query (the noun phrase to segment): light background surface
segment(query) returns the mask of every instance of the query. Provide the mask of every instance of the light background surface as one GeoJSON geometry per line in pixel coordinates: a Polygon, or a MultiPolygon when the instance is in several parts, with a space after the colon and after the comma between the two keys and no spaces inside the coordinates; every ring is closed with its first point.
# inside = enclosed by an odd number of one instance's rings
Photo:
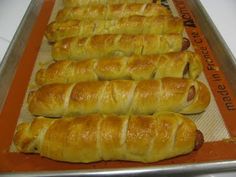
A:
{"type": "Polygon", "coordinates": [[[12,39],[27,9],[31,0],[0,0],[0,64],[1,62],[3,57],[12,39]]]}

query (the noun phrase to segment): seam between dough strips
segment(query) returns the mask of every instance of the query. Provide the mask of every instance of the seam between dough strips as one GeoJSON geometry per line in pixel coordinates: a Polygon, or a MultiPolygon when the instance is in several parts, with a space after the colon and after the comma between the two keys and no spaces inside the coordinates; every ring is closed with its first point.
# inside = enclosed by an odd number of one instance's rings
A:
{"type": "Polygon", "coordinates": [[[145,157],[149,158],[145,160],[149,160],[150,156],[151,156],[150,153],[151,153],[153,149],[154,143],[155,140],[158,135],[157,134],[156,126],[158,122],[156,117],[158,116],[155,116],[154,121],[155,131],[155,135],[154,135],[149,143],[149,146],[146,152],[145,157]]]}
{"type": "Polygon", "coordinates": [[[144,12],[146,8],[147,4],[146,2],[144,5],[143,3],[143,5],[139,11],[141,14],[142,15],[144,15],[144,12]]]}
{"type": "MultiPolygon", "coordinates": [[[[80,47],[83,49],[83,56],[85,52],[89,47],[88,46],[90,45],[92,36],[89,37],[85,39],[87,40],[85,41],[83,46],[80,47]]],[[[80,56],[80,58],[81,58],[81,57],[80,56]]]]}
{"type": "Polygon", "coordinates": [[[172,151],[175,147],[176,142],[177,134],[178,129],[182,126],[183,122],[182,118],[180,123],[178,116],[175,114],[173,115],[176,117],[177,121],[177,126],[176,127],[174,131],[173,129],[173,136],[170,137],[173,137],[172,141],[172,145],[169,147],[171,147],[170,150],[172,149],[172,151]]]}
{"type": "MultiPolygon", "coordinates": [[[[122,152],[126,152],[128,151],[127,148],[127,141],[126,143],[127,139],[127,135],[128,127],[131,116],[129,115],[124,117],[125,120],[122,126],[121,138],[121,142],[122,152]]],[[[124,158],[125,160],[126,158],[126,154],[123,154],[124,158]]]]}
{"type": "Polygon", "coordinates": [[[104,20],[107,20],[108,14],[108,13],[110,10],[109,11],[110,7],[111,6],[104,6],[104,10],[105,8],[104,12],[105,16],[104,14],[104,20]]]}
{"type": "Polygon", "coordinates": [[[95,32],[98,25],[96,24],[99,22],[95,21],[92,31],[92,35],[94,35],[95,32]]]}
{"type": "Polygon", "coordinates": [[[96,80],[100,80],[100,77],[98,72],[97,71],[98,60],[96,59],[91,59],[91,61],[93,64],[92,68],[93,72],[92,70],[94,77],[95,75],[96,80]]]}
{"type": "Polygon", "coordinates": [[[120,41],[122,37],[122,34],[119,34],[115,36],[114,42],[113,46],[114,44],[115,52],[113,53],[119,53],[119,56],[122,56],[123,55],[124,51],[117,50],[117,46],[120,45],[120,41]],[[122,54],[120,54],[121,52],[122,54]]]}
{"type": "Polygon", "coordinates": [[[64,106],[63,116],[66,115],[69,109],[68,110],[71,95],[72,93],[73,88],[75,87],[76,83],[72,84],[71,85],[68,89],[65,97],[64,106]]]}
{"type": "Polygon", "coordinates": [[[133,84],[131,92],[132,92],[132,96],[130,93],[129,95],[128,99],[127,97],[128,105],[127,103],[128,107],[127,111],[126,111],[129,116],[132,114],[130,113],[134,113],[133,107],[134,103],[134,98],[135,100],[137,86],[139,82],[140,81],[133,81],[133,84]]]}
{"type": "Polygon", "coordinates": [[[131,57],[132,56],[128,57],[127,56],[123,59],[125,59],[125,68],[126,74],[128,78],[133,79],[134,78],[132,72],[133,74],[133,71],[130,67],[130,63],[132,62],[134,57],[133,56],[131,57]]]}
{"type": "Polygon", "coordinates": [[[122,18],[124,16],[124,12],[127,8],[127,4],[123,4],[121,12],[119,16],[119,18],[122,18]]]}
{"type": "Polygon", "coordinates": [[[98,124],[97,131],[98,132],[96,137],[97,139],[97,145],[96,143],[97,147],[97,151],[99,158],[99,159],[103,160],[103,157],[101,143],[101,122],[105,120],[105,119],[104,115],[101,115],[101,119],[100,117],[98,124]]]}
{"type": "MultiPolygon", "coordinates": [[[[116,104],[117,103],[116,94],[114,83],[113,81],[110,87],[111,87],[111,94],[112,102],[116,104]]],[[[108,82],[107,81],[107,83],[108,83],[108,82]]],[[[110,83],[111,83],[111,82],[110,81],[110,83]]]]}
{"type": "Polygon", "coordinates": [[[184,63],[181,71],[182,75],[182,78],[190,78],[189,75],[189,68],[187,72],[185,72],[187,65],[189,65],[189,57],[187,57],[185,53],[184,53],[181,58],[183,62],[184,63]]]}
{"type": "Polygon", "coordinates": [[[158,72],[159,66],[158,68],[162,55],[159,55],[155,61],[154,63],[156,64],[154,65],[155,67],[152,74],[152,79],[154,79],[158,78],[157,74],[159,71],[158,72]]]}
{"type": "MultiPolygon", "coordinates": [[[[67,71],[68,71],[72,70],[73,72],[71,73],[75,72],[76,68],[74,67],[74,63],[71,59],[71,61],[69,61],[69,64],[68,62],[64,70],[67,71]]],[[[66,81],[66,83],[70,83],[70,79],[71,77],[65,77],[66,79],[65,83],[66,81]]],[[[73,79],[73,75],[75,74],[72,74],[72,79],[73,79]]],[[[68,76],[68,73],[65,74],[68,76]]],[[[62,78],[61,76],[60,78],[62,78]]]]}
{"type": "Polygon", "coordinates": [[[110,81],[102,81],[103,83],[103,87],[101,93],[102,94],[96,94],[99,95],[97,101],[98,99],[96,106],[96,110],[100,110],[98,111],[102,110],[100,109],[101,105],[103,106],[104,105],[100,104],[101,103],[101,99],[102,101],[105,94],[106,95],[105,91],[107,86],[109,83],[108,82],[110,81]]]}
{"type": "MultiPolygon", "coordinates": [[[[159,95],[161,97],[160,95],[163,95],[163,93],[162,93],[164,89],[163,88],[163,82],[160,80],[158,80],[158,81],[160,85],[160,93],[158,94],[158,98],[155,99],[159,99],[159,95]]],[[[158,107],[161,107],[157,105],[157,107],[155,107],[156,112],[159,112],[158,107]]],[[[160,102],[159,100],[157,101],[160,102]]],[[[164,90],[164,92],[165,92],[165,91],[164,90]]]]}
{"type": "Polygon", "coordinates": [[[125,73],[125,75],[123,75],[123,77],[133,79],[129,69],[128,66],[128,58],[126,57],[125,56],[121,62],[121,69],[120,73],[125,73]]]}
{"type": "MultiPolygon", "coordinates": [[[[39,143],[39,147],[38,150],[41,149],[43,142],[43,140],[46,138],[44,138],[48,130],[51,126],[53,124],[55,124],[53,123],[57,120],[55,119],[53,120],[52,120],[48,126],[43,128],[40,132],[37,139],[38,139],[39,143]]],[[[40,152],[39,152],[40,154],[42,153],[40,152]]]]}

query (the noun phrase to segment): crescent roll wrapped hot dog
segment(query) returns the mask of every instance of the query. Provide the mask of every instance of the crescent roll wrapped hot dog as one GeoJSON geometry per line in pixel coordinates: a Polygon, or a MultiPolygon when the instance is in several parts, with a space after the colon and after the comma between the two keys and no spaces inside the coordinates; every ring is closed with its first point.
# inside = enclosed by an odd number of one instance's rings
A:
{"type": "Polygon", "coordinates": [[[116,19],[124,17],[127,17],[135,15],[146,16],[171,16],[171,12],[166,8],[165,7],[155,3],[150,3],[142,4],[138,3],[130,4],[124,3],[126,4],[115,4],[101,5],[83,6],[79,6],[75,7],[65,8],[59,11],[56,17],[56,21],[75,20],[89,20],[94,19],[107,20],[116,19]]]}
{"type": "Polygon", "coordinates": [[[114,4],[131,3],[150,3],[154,2],[156,3],[160,3],[159,0],[63,0],[65,8],[66,7],[83,6],[91,5],[108,4],[114,4]]]}
{"type": "Polygon", "coordinates": [[[105,35],[96,35],[91,37],[85,38],[74,37],[65,39],[55,43],[52,48],[52,57],[56,60],[72,59],[77,60],[81,60],[87,58],[99,58],[113,56],[129,56],[133,54],[138,55],[145,55],[160,54],[172,52],[177,52],[181,51],[184,45],[182,35],[178,34],[166,35],[121,35],[103,34],[105,35]]]}
{"type": "Polygon", "coordinates": [[[210,95],[208,89],[203,83],[189,79],[169,78],[162,78],[164,79],[156,80],[133,81],[127,80],[100,81],[82,82],[75,84],[52,84],[43,86],[36,91],[29,92],[28,100],[29,110],[32,114],[50,117],[55,117],[90,114],[94,113],[109,114],[152,114],[156,112],[165,111],[179,112],[181,113],[188,114],[199,113],[205,110],[209,103],[210,99],[210,95]]]}
{"type": "Polygon", "coordinates": [[[81,38],[83,37],[87,37],[95,35],[108,34],[130,34],[134,35],[141,34],[182,34],[183,30],[183,23],[181,18],[177,17],[153,17],[133,16],[122,18],[121,19],[111,20],[72,20],[61,22],[53,22],[49,24],[46,30],[45,34],[49,42],[55,42],[66,38],[78,36],[81,38]]]}
{"type": "Polygon", "coordinates": [[[132,56],[128,57],[104,58],[99,60],[95,59],[90,59],[82,61],[75,61],[69,60],[59,61],[50,65],[47,69],[41,69],[37,72],[36,77],[36,83],[39,85],[43,85],[55,83],[72,83],[84,81],[104,80],[123,79],[142,80],[153,79],[157,79],[165,77],[175,77],[182,78],[186,77],[196,79],[202,70],[202,66],[200,58],[198,54],[188,51],[184,51],[186,52],[171,53],[160,55],[132,56]]]}
{"type": "Polygon", "coordinates": [[[112,115],[108,116],[100,115],[90,115],[79,117],[75,117],[56,119],[50,119],[42,117],[35,118],[31,123],[23,123],[18,126],[14,139],[15,145],[19,152],[30,153],[38,153],[42,156],[59,161],[89,163],[104,160],[120,160],[144,162],[153,162],[189,153],[200,148],[204,141],[202,133],[197,129],[193,121],[179,114],[171,113],[161,113],[150,116],[120,116],[112,115]]]}

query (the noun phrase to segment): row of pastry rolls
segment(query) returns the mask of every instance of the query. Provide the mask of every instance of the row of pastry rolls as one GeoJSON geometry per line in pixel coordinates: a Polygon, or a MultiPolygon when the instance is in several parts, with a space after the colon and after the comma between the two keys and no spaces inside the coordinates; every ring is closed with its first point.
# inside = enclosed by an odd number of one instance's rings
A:
{"type": "Polygon", "coordinates": [[[63,8],[58,12],[55,20],[57,21],[76,20],[107,20],[118,19],[124,17],[135,16],[137,15],[146,17],[155,16],[171,16],[171,12],[166,8],[165,7],[155,3],[133,3],[129,4],[127,3],[124,3],[120,4],[104,4],[85,6],[79,6],[63,8]]]}
{"type": "Polygon", "coordinates": [[[181,18],[175,17],[163,16],[159,17],[154,16],[150,17],[138,16],[131,16],[113,20],[69,20],[61,22],[53,22],[50,24],[48,26],[45,33],[47,38],[49,42],[55,42],[60,40],[66,38],[77,36],[81,38],[95,35],[104,34],[130,34],[134,35],[139,34],[182,34],[183,30],[183,23],[181,18]]]}
{"type": "Polygon", "coordinates": [[[123,160],[143,162],[154,162],[165,159],[188,153],[194,150],[199,149],[203,142],[203,135],[197,129],[193,121],[179,114],[173,113],[159,113],[154,115],[131,116],[103,115],[89,115],[77,117],[70,117],[59,119],[52,119],[41,117],[36,118],[30,123],[23,123],[18,126],[14,141],[17,149],[22,152],[29,153],[40,153],[40,155],[59,161],[74,162],[81,162],[85,163],[106,160],[123,160]]]}
{"type": "Polygon", "coordinates": [[[202,66],[200,57],[196,53],[188,51],[183,52],[171,53],[159,55],[136,55],[121,57],[104,58],[88,59],[80,61],[74,60],[63,60],[50,64],[47,68],[41,69],[37,72],[36,77],[36,83],[39,85],[43,85],[55,83],[72,83],[84,81],[106,80],[123,79],[140,80],[157,79],[166,77],[187,78],[195,79],[199,76],[202,71],[202,66]]]}
{"type": "Polygon", "coordinates": [[[140,81],[124,80],[100,81],[91,81],[69,84],[52,84],[43,86],[37,90],[30,93],[28,98],[29,110],[32,114],[37,115],[52,117],[83,115],[95,113],[110,114],[152,114],[156,112],[167,111],[178,112],[188,114],[200,113],[208,106],[210,99],[210,95],[208,89],[203,83],[189,79],[171,78],[165,78],[157,80],[144,80],[140,81]]]}
{"type": "MultiPolygon", "coordinates": [[[[65,6],[81,5],[77,7],[72,7],[61,10],[57,17],[58,22],[53,22],[48,28],[46,33],[49,40],[55,42],[52,48],[52,56],[57,62],[38,72],[35,80],[39,85],[43,85],[39,89],[31,91],[28,97],[29,111],[37,117],[30,123],[23,123],[18,126],[14,139],[16,147],[20,152],[31,153],[39,153],[43,156],[56,160],[70,162],[92,162],[104,160],[125,160],[143,162],[153,162],[188,153],[200,147],[204,141],[202,133],[197,128],[193,121],[176,112],[188,114],[203,112],[209,103],[210,97],[207,87],[202,83],[195,80],[202,70],[200,59],[194,52],[179,52],[187,48],[182,37],[182,26],[177,27],[165,21],[159,22],[160,26],[145,26],[135,30],[135,23],[142,24],[137,19],[169,19],[165,17],[151,17],[155,8],[161,9],[157,13],[165,13],[161,6],[149,4],[101,5],[93,5],[99,3],[108,3],[115,4],[122,1],[96,0],[65,0],[65,6]],[[80,20],[80,13],[85,13],[84,17],[93,20],[95,14],[99,14],[98,19],[116,19],[113,24],[122,24],[109,29],[112,24],[104,25],[111,22],[102,23],[97,21],[92,30],[84,26],[89,24],[80,20]],[[158,34],[142,34],[147,30],[152,31],[157,30],[158,34]],[[135,19],[130,27],[127,19],[135,19]],[[104,34],[94,35],[96,30],[100,30],[104,34]],[[147,17],[129,17],[130,15],[141,15],[147,17]],[[169,31],[176,30],[173,34],[165,34],[169,31]],[[109,33],[113,32],[118,34],[106,34],[107,29],[109,33]],[[129,31],[128,35],[123,31],[129,31]],[[119,34],[118,29],[123,32],[119,34]],[[138,9],[137,14],[134,9],[138,9]],[[121,21],[119,17],[124,17],[121,21]],[[87,38],[85,33],[89,33],[87,38]],[[74,36],[67,39],[70,35],[74,36]],[[182,77],[192,78],[187,79],[182,77]],[[59,118],[54,119],[49,117],[59,118]]],[[[127,3],[135,1],[124,1],[127,3]]],[[[146,23],[149,20],[142,20],[146,23]]]]}
{"type": "Polygon", "coordinates": [[[65,8],[66,7],[83,6],[89,5],[93,5],[108,4],[114,4],[131,3],[159,3],[159,0],[63,0],[65,8]]]}
{"type": "Polygon", "coordinates": [[[107,34],[103,35],[97,35],[85,38],[75,37],[65,39],[57,42],[53,45],[52,50],[52,56],[56,61],[61,60],[69,59],[78,60],[89,58],[95,58],[110,57],[119,56],[142,55],[148,55],[161,54],[173,52],[178,52],[187,48],[188,48],[188,43],[186,47],[186,42],[183,38],[181,34],[159,35],[149,35],[145,34],[135,35],[113,34],[107,34]]]}
{"type": "MultiPolygon", "coordinates": [[[[183,23],[181,18],[169,16],[169,13],[163,13],[164,10],[158,10],[154,13],[152,8],[169,10],[156,4],[155,5],[149,4],[135,4],[133,6],[125,5],[115,7],[111,10],[109,12],[109,16],[114,16],[110,14],[125,14],[119,18],[112,18],[108,20],[103,13],[96,18],[81,19],[79,14],[83,13],[87,16],[91,15],[89,9],[86,11],[84,6],[78,8],[76,14],[74,8],[61,10],[57,17],[62,20],[56,21],[49,24],[45,33],[49,42],[55,42],[52,48],[52,55],[55,60],[93,58],[114,56],[141,55],[159,54],[173,52],[178,52],[188,47],[182,37],[183,29],[183,23]],[[142,16],[134,14],[131,9],[141,11],[142,16]],[[66,14],[70,14],[66,17],[62,17],[66,14]],[[105,17],[100,19],[100,16],[105,17]]],[[[86,7],[98,12],[102,11],[99,6],[94,4],[86,7]]],[[[105,5],[107,9],[112,9],[109,5],[105,5]]]]}

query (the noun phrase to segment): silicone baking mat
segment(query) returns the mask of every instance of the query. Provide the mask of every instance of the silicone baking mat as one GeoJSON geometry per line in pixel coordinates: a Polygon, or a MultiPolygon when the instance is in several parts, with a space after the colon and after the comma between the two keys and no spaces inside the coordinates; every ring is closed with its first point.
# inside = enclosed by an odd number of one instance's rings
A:
{"type": "Polygon", "coordinates": [[[10,171],[14,170],[19,171],[31,170],[35,171],[42,170],[84,169],[93,168],[104,168],[131,167],[164,164],[173,164],[209,161],[216,160],[236,159],[236,146],[232,141],[236,133],[236,123],[233,116],[236,112],[235,103],[235,97],[232,93],[223,73],[220,69],[214,56],[203,34],[196,23],[185,1],[184,0],[162,1],[162,4],[170,8],[174,16],[182,16],[185,27],[185,37],[189,38],[191,42],[191,46],[188,50],[195,51],[201,55],[204,71],[198,79],[205,83],[211,91],[211,102],[205,112],[195,115],[189,117],[194,120],[198,128],[203,132],[206,142],[200,150],[187,155],[155,163],[147,164],[132,162],[122,162],[118,161],[110,162],[101,162],[89,164],[74,164],[59,162],[40,157],[39,155],[23,154],[15,152],[14,146],[11,146],[16,125],[21,122],[31,121],[34,117],[28,112],[26,100],[29,91],[38,87],[34,83],[34,78],[35,74],[39,68],[46,67],[53,61],[51,57],[51,48],[46,39],[43,35],[47,24],[55,19],[55,15],[62,6],[62,0],[53,1],[46,0],[43,6],[36,22],[24,53],[19,63],[13,83],[9,92],[8,97],[3,110],[0,116],[0,135],[2,142],[0,145],[0,170],[5,171],[10,171]],[[225,149],[235,149],[229,152],[225,149]]]}

